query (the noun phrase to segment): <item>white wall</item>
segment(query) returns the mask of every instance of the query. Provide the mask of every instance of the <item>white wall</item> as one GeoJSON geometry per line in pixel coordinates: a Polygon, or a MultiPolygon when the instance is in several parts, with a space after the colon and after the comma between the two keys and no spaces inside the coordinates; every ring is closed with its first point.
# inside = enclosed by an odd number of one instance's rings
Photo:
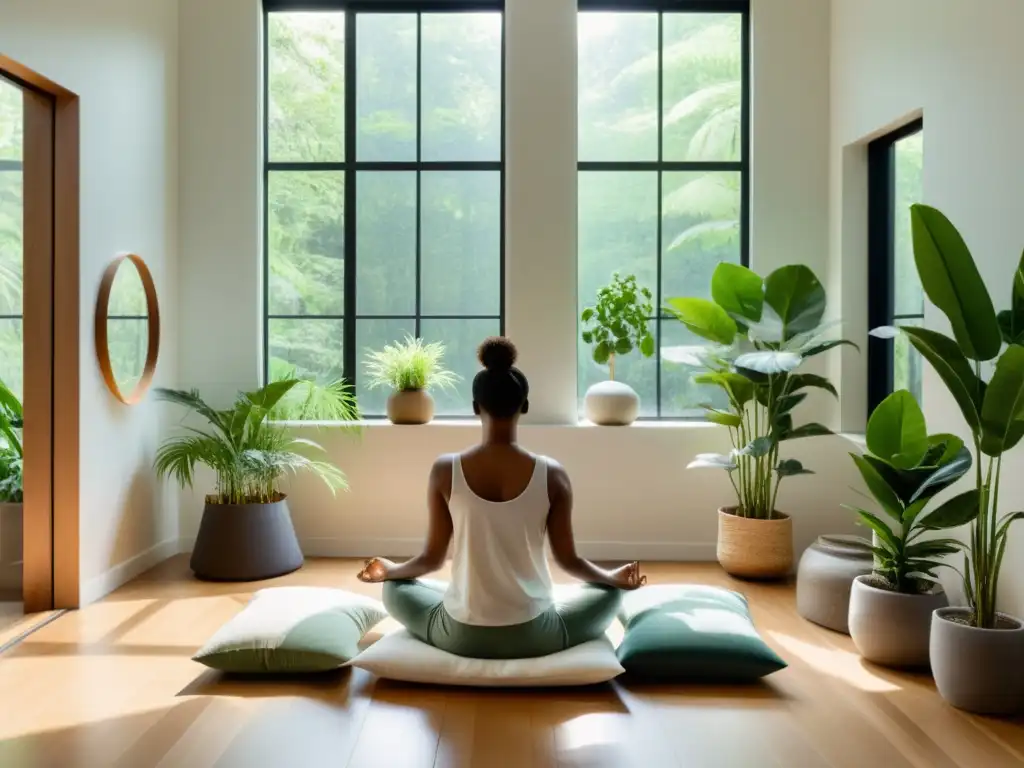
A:
{"type": "MultiPolygon", "coordinates": [[[[522,346],[522,362],[534,386],[532,423],[522,429],[524,444],[562,460],[574,478],[579,509],[576,527],[585,552],[606,557],[713,559],[717,507],[731,498],[726,477],[682,469],[695,453],[723,448],[724,433],[701,425],[649,425],[607,430],[575,425],[575,217],[575,3],[571,0],[509,0],[506,16],[508,87],[507,333],[522,346]]],[[[221,401],[258,381],[260,338],[260,253],[259,198],[260,4],[257,0],[181,0],[182,383],[221,401]]],[[[824,277],[828,255],[828,4],[815,0],[753,0],[753,127],[752,260],[763,272],[786,263],[806,262],[824,277]]],[[[424,489],[430,462],[440,453],[470,445],[478,434],[470,424],[437,424],[420,428],[369,425],[359,441],[325,428],[317,435],[350,478],[352,490],[333,499],[308,480],[293,488],[293,516],[306,553],[312,555],[412,554],[419,547],[424,528],[424,489]]],[[[852,530],[851,517],[838,506],[849,499],[849,443],[839,438],[806,442],[795,450],[819,475],[789,481],[779,504],[796,517],[798,548],[820,533],[852,530]]],[[[182,498],[182,546],[189,547],[197,529],[204,488],[182,498]]],[[[810,417],[831,417],[822,399],[810,417]]]]}
{"type": "MultiPolygon", "coordinates": [[[[866,188],[866,141],[920,113],[925,118],[923,201],[944,211],[962,231],[999,308],[1008,307],[1011,276],[1024,245],[1024,220],[1019,213],[1024,194],[1024,103],[1020,97],[1020,74],[1024,69],[1024,50],[1019,43],[1019,31],[1024,28],[1024,5],[1016,0],[832,0],[832,247],[833,283],[848,286],[844,315],[860,312],[859,324],[866,327],[866,244],[863,237],[866,188]]],[[[1024,614],[1024,532],[1019,525],[1007,552],[1001,587],[1001,606],[1019,615],[1024,614]]],[[[960,414],[941,383],[929,369],[924,382],[924,408],[932,431],[963,431],[960,414]]],[[[1024,453],[1020,450],[1003,473],[1004,510],[1018,509],[1024,487],[1024,453]]],[[[942,329],[946,320],[931,306],[926,313],[927,325],[942,329]]]]}
{"type": "Polygon", "coordinates": [[[82,603],[91,601],[175,550],[178,538],[177,497],[156,483],[151,470],[153,454],[168,417],[151,400],[131,409],[119,404],[106,390],[98,369],[93,340],[93,313],[101,273],[110,259],[123,250],[140,254],[151,267],[160,299],[164,324],[157,384],[169,384],[177,380],[178,293],[177,288],[177,4],[175,0],[5,0],[0,9],[0,51],[78,94],[81,112],[81,307],[80,558],[82,603]]]}

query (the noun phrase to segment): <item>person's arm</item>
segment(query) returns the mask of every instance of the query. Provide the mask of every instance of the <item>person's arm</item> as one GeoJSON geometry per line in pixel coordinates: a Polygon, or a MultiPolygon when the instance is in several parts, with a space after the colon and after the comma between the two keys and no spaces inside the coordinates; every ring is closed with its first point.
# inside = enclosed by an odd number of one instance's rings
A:
{"type": "Polygon", "coordinates": [[[424,549],[420,554],[401,564],[396,564],[380,557],[366,562],[364,569],[358,574],[361,580],[374,583],[389,580],[409,580],[424,576],[440,569],[445,562],[453,529],[445,489],[451,487],[452,466],[450,459],[443,457],[436,461],[432,468],[428,485],[428,533],[424,549]]]}
{"type": "Polygon", "coordinates": [[[549,478],[548,485],[550,508],[548,519],[548,535],[552,553],[556,563],[569,575],[584,582],[602,584],[624,589],[634,589],[646,583],[646,577],[640,575],[639,563],[633,562],[612,571],[606,571],[580,556],[576,550],[572,524],[573,493],[571,483],[565,469],[552,461],[549,466],[549,478]]]}

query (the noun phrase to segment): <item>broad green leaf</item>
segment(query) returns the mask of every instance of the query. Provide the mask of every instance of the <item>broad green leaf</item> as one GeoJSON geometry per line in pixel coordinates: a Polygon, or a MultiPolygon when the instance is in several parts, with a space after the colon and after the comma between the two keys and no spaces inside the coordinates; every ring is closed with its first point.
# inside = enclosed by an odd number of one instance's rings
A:
{"type": "Polygon", "coordinates": [[[754,439],[743,448],[739,453],[750,456],[755,458],[759,458],[768,454],[772,449],[774,442],[771,438],[762,436],[754,439]]]}
{"type": "Polygon", "coordinates": [[[604,365],[608,363],[612,353],[612,349],[607,341],[602,341],[596,345],[593,351],[593,358],[596,363],[600,365],[604,365]]]}
{"type": "Polygon", "coordinates": [[[931,472],[926,477],[910,498],[910,504],[922,499],[929,499],[953,484],[969,471],[973,462],[972,455],[966,447],[961,446],[957,456],[931,472]]]}
{"type": "Polygon", "coordinates": [[[587,307],[583,312],[581,316],[581,322],[589,322],[594,316],[595,312],[593,308],[587,307]]]}
{"type": "Polygon", "coordinates": [[[932,366],[942,379],[953,396],[973,433],[977,434],[981,431],[980,411],[984,396],[985,385],[978,377],[956,341],[938,332],[922,328],[906,326],[900,328],[907,335],[913,345],[932,366]]]}
{"type": "Polygon", "coordinates": [[[917,489],[928,475],[917,470],[902,470],[898,469],[882,459],[867,453],[863,455],[863,459],[870,464],[896,494],[904,506],[910,503],[911,498],[917,489]]]}
{"type": "Polygon", "coordinates": [[[1010,344],[999,358],[993,375],[986,390],[981,413],[982,432],[981,451],[990,456],[999,456],[1014,446],[1010,442],[1011,437],[1020,440],[1021,432],[1013,429],[1014,422],[1024,416],[1024,347],[1010,344]]]}
{"type": "Polygon", "coordinates": [[[787,477],[808,474],[815,474],[812,470],[806,469],[799,460],[793,459],[784,459],[779,462],[775,470],[780,477],[787,477]]]}
{"type": "Polygon", "coordinates": [[[964,443],[962,439],[955,435],[947,433],[941,433],[929,436],[929,442],[934,447],[942,447],[942,452],[938,454],[933,462],[935,466],[941,466],[948,463],[958,456],[964,447],[964,443]]]}
{"type": "Polygon", "coordinates": [[[641,340],[640,349],[641,354],[645,357],[652,357],[655,351],[655,342],[654,337],[650,334],[648,334],[641,340]]]}
{"type": "Polygon", "coordinates": [[[825,290],[816,276],[806,265],[795,264],[782,267],[769,274],[765,280],[765,301],[777,314],[783,323],[783,339],[786,340],[798,334],[812,330],[820,324],[826,308],[826,297],[825,290]]]}
{"type": "Polygon", "coordinates": [[[793,374],[790,378],[789,392],[795,392],[804,388],[815,388],[822,389],[832,394],[833,396],[838,397],[838,392],[832,383],[826,378],[819,375],[807,373],[801,373],[797,374],[793,374]]]}
{"type": "Polygon", "coordinates": [[[924,527],[935,530],[954,528],[967,524],[976,518],[979,513],[979,490],[972,489],[947,500],[935,510],[919,520],[919,524],[924,527]]]}
{"type": "Polygon", "coordinates": [[[1010,310],[1002,310],[997,315],[997,319],[1004,342],[1008,344],[1017,344],[1024,343],[1024,316],[1019,318],[1010,310]]]}
{"type": "Polygon", "coordinates": [[[885,479],[865,457],[851,453],[851,456],[871,494],[886,514],[898,522],[902,523],[903,511],[903,506],[897,494],[885,479]]]}
{"type": "Polygon", "coordinates": [[[900,551],[900,544],[899,540],[890,528],[880,519],[876,516],[864,510],[857,510],[858,514],[862,521],[878,535],[880,540],[894,553],[900,551]]]}
{"type": "Polygon", "coordinates": [[[944,214],[932,207],[916,204],[911,207],[911,216],[915,261],[923,289],[928,297],[948,318],[955,338],[968,359],[981,361],[990,360],[998,355],[1002,346],[1002,337],[992,301],[970,252],[960,233],[944,214]]]}
{"type": "Polygon", "coordinates": [[[826,352],[843,345],[851,347],[859,351],[859,347],[852,341],[843,339],[839,340],[833,340],[814,345],[801,350],[801,355],[806,359],[826,352]]]}
{"type": "Polygon", "coordinates": [[[739,415],[722,411],[712,408],[708,408],[705,412],[705,417],[707,421],[731,428],[735,428],[741,426],[743,421],[739,415]]]}
{"type": "Polygon", "coordinates": [[[831,430],[821,424],[811,422],[789,430],[785,434],[785,436],[779,439],[790,440],[821,436],[826,436],[834,434],[831,430]]]}
{"type": "Polygon", "coordinates": [[[629,338],[624,337],[617,339],[615,345],[615,354],[619,356],[629,354],[633,349],[633,345],[629,338]]]}
{"type": "Polygon", "coordinates": [[[745,320],[756,322],[760,321],[764,302],[764,283],[761,277],[745,267],[728,262],[722,262],[716,268],[711,279],[711,294],[713,301],[735,318],[737,315],[745,320]]]}
{"type": "Polygon", "coordinates": [[[964,549],[965,545],[961,542],[955,539],[946,538],[917,543],[910,545],[905,548],[904,553],[907,558],[926,558],[945,555],[954,554],[964,549]]]}
{"type": "Polygon", "coordinates": [[[925,508],[930,498],[923,498],[906,506],[903,513],[902,519],[904,532],[908,532],[913,528],[914,524],[918,517],[925,508]]]}
{"type": "Polygon", "coordinates": [[[686,297],[668,299],[665,308],[685,325],[687,329],[701,337],[720,344],[729,345],[733,343],[738,329],[736,323],[722,308],[712,301],[699,298],[686,297]]]}
{"type": "Polygon", "coordinates": [[[695,375],[692,381],[704,385],[714,385],[726,390],[739,405],[743,406],[754,397],[754,388],[752,383],[745,377],[737,373],[727,372],[709,372],[695,375]]]}
{"type": "Polygon", "coordinates": [[[924,414],[911,393],[906,390],[898,390],[887,397],[875,408],[869,419],[866,434],[867,447],[871,453],[901,469],[909,469],[919,464],[929,447],[928,435],[924,414]]]}
{"type": "Polygon", "coordinates": [[[751,370],[761,374],[772,374],[787,373],[796,369],[802,363],[802,358],[799,354],[792,352],[772,350],[764,350],[740,355],[735,362],[737,369],[751,370]]]}
{"type": "Polygon", "coordinates": [[[776,402],[776,413],[782,415],[790,412],[804,400],[806,399],[806,393],[792,393],[778,398],[776,402]]]}

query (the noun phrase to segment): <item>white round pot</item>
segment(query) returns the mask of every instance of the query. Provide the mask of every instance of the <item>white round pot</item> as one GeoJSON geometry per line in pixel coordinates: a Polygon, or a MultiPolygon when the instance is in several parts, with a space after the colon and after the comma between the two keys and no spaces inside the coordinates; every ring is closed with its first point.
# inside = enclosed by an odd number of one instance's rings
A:
{"type": "Polygon", "coordinates": [[[617,381],[603,381],[591,386],[585,395],[584,408],[587,419],[593,423],[602,426],[626,426],[632,424],[640,413],[640,399],[637,393],[627,384],[617,381]]]}
{"type": "Polygon", "coordinates": [[[872,586],[869,575],[854,578],[849,607],[849,633],[862,658],[880,665],[901,668],[927,667],[929,663],[929,642],[933,612],[948,605],[948,598],[939,586],[925,594],[904,594],[872,586]]]}
{"type": "Polygon", "coordinates": [[[1024,624],[1018,619],[1005,614],[998,614],[1000,629],[981,629],[965,624],[971,613],[967,608],[943,608],[935,611],[931,626],[930,647],[932,670],[939,693],[953,706],[976,714],[1011,715],[1024,711],[1024,639],[1024,624]]]}

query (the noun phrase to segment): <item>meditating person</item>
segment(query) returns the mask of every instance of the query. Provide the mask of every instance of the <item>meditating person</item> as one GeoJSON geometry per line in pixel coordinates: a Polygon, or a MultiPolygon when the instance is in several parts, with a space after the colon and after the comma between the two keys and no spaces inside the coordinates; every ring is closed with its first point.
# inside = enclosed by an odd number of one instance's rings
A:
{"type": "Polygon", "coordinates": [[[450,653],[473,658],[524,658],[548,655],[602,636],[617,614],[623,590],[637,589],[647,581],[636,561],[609,572],[577,555],[572,528],[572,487],[566,471],[554,460],[529,453],[517,445],[517,420],[528,411],[529,386],[525,375],[515,367],[517,348],[506,338],[488,338],[478,349],[482,369],[473,380],[473,409],[483,422],[482,444],[460,454],[439,457],[431,470],[428,492],[429,526],[424,552],[400,565],[380,557],[368,560],[358,575],[363,582],[384,582],[383,601],[390,614],[420,640],[450,653]],[[576,594],[556,602],[545,550],[545,535],[556,563],[568,574],[585,583],[576,594]],[[442,568],[454,535],[451,581],[448,586],[416,579],[442,568]]]}

